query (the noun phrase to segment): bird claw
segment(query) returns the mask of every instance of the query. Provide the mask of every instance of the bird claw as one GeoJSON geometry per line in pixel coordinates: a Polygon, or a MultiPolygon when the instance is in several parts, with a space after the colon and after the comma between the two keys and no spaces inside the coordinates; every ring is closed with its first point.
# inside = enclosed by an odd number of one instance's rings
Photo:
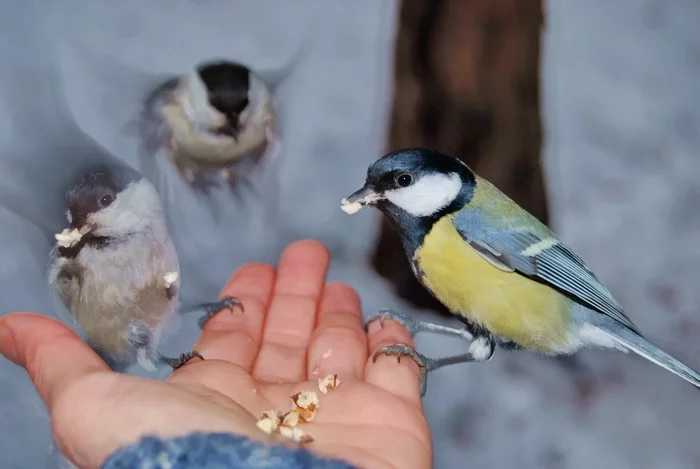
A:
{"type": "Polygon", "coordinates": [[[198,306],[197,309],[201,309],[205,311],[205,315],[198,320],[198,324],[200,328],[203,328],[206,323],[210,319],[216,314],[224,309],[229,309],[232,313],[235,312],[235,307],[240,308],[242,314],[244,312],[244,308],[241,302],[237,298],[230,296],[226,296],[219,301],[210,303],[205,303],[198,306]]]}
{"type": "Polygon", "coordinates": [[[184,365],[191,359],[197,357],[204,361],[204,357],[198,352],[194,350],[180,354],[177,358],[161,357],[161,361],[169,366],[174,370],[178,369],[184,365]]]}
{"type": "Polygon", "coordinates": [[[372,314],[365,323],[365,327],[368,327],[370,323],[379,318],[381,328],[382,326],[383,328],[385,319],[391,319],[403,326],[409,333],[411,337],[413,337],[424,328],[421,327],[421,322],[410,315],[409,314],[397,312],[390,309],[382,309],[373,315],[372,314]]]}
{"type": "Polygon", "coordinates": [[[377,350],[373,356],[373,362],[375,362],[380,355],[395,355],[397,358],[397,362],[400,363],[402,355],[410,358],[418,365],[420,373],[420,394],[422,398],[425,394],[427,389],[427,375],[430,369],[431,360],[418,352],[407,344],[403,343],[399,343],[387,346],[386,346],[377,350]]]}

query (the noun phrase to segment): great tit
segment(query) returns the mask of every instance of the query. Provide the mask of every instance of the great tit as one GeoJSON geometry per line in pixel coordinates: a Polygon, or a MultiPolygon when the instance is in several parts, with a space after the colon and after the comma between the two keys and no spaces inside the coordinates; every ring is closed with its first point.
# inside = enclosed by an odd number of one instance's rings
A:
{"type": "MultiPolygon", "coordinates": [[[[161,205],[155,188],[135,170],[127,165],[115,161],[86,165],[66,191],[67,216],[70,228],[56,235],[57,243],[50,254],[48,281],[83,330],[86,341],[114,371],[123,371],[136,362],[149,371],[155,371],[157,363],[164,363],[176,369],[195,356],[202,358],[196,351],[189,351],[176,358],[162,356],[157,347],[161,332],[173,315],[178,312],[179,276],[178,256],[168,233],[161,205]]],[[[225,308],[242,307],[240,302],[231,296],[218,301],[203,304],[191,311],[205,313],[198,323],[202,326],[215,313],[225,308]]]]}
{"type": "Polygon", "coordinates": [[[385,214],[396,226],[414,273],[421,284],[465,324],[466,330],[426,322],[389,310],[382,310],[367,320],[391,318],[405,325],[412,335],[425,331],[459,336],[471,341],[467,353],[439,359],[427,358],[406,344],[394,344],[376,351],[374,360],[381,354],[408,356],[419,365],[421,372],[421,395],[425,394],[427,373],[445,365],[468,362],[483,362],[491,359],[497,345],[509,350],[526,349],[549,355],[569,355],[587,346],[635,352],[700,388],[699,374],[645,338],[612,295],[574,252],[560,241],[547,227],[458,159],[429,149],[410,148],[396,151],[382,157],[369,166],[365,186],[341,201],[343,210],[351,214],[366,205],[373,205],[385,214]]]}

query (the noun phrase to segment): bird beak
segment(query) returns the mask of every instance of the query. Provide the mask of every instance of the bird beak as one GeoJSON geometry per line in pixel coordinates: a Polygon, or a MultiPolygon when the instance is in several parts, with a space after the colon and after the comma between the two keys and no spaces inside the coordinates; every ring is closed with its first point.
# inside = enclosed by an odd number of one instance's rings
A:
{"type": "Polygon", "coordinates": [[[353,193],[344,199],[344,203],[352,204],[357,203],[364,205],[372,205],[381,200],[385,200],[386,198],[383,194],[375,192],[372,188],[365,185],[364,187],[353,193]]]}
{"type": "Polygon", "coordinates": [[[236,138],[237,138],[239,132],[238,129],[229,123],[227,123],[222,126],[218,127],[215,131],[217,134],[231,137],[235,139],[236,138]]]}
{"type": "Polygon", "coordinates": [[[78,215],[80,216],[74,216],[70,225],[70,228],[78,230],[80,234],[84,236],[94,230],[95,226],[87,221],[87,217],[78,215]]]}

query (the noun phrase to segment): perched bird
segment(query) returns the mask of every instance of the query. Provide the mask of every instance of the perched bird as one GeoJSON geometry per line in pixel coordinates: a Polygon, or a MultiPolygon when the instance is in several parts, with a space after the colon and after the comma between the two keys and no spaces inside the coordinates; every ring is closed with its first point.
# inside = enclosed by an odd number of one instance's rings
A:
{"type": "MultiPolygon", "coordinates": [[[[161,205],[155,188],[133,168],[117,161],[88,165],[66,191],[67,217],[71,227],[56,235],[57,243],[51,252],[48,281],[83,330],[87,342],[114,371],[123,371],[136,362],[149,371],[154,371],[157,363],[164,363],[176,369],[195,356],[202,357],[196,351],[189,351],[176,358],[163,356],[157,348],[161,332],[178,309],[179,275],[178,256],[168,233],[161,205]]],[[[206,313],[199,321],[201,327],[215,313],[225,308],[242,307],[238,299],[227,297],[220,301],[203,304],[194,310],[206,313]]]]}
{"type": "Polygon", "coordinates": [[[700,388],[700,375],[644,337],[612,295],[574,252],[557,239],[553,232],[487,181],[475,174],[459,159],[429,149],[413,148],[389,153],[376,161],[369,167],[364,187],[341,201],[344,212],[353,213],[366,205],[373,205],[385,214],[398,228],[404,248],[417,279],[466,326],[466,330],[425,322],[403,314],[384,309],[368,320],[391,318],[405,325],[412,335],[424,331],[460,336],[470,341],[468,352],[462,355],[437,359],[428,358],[418,353],[406,344],[394,344],[375,353],[411,357],[421,368],[421,393],[425,394],[427,373],[448,364],[489,361],[498,345],[508,350],[527,349],[549,355],[569,355],[585,346],[632,351],[672,372],[700,388]]]}
{"type": "Polygon", "coordinates": [[[225,183],[235,190],[239,183],[247,183],[246,173],[261,162],[276,146],[275,117],[271,94],[263,80],[246,66],[232,61],[218,60],[200,64],[193,70],[185,75],[173,77],[160,83],[147,93],[138,123],[138,128],[143,148],[144,167],[150,168],[148,178],[154,180],[165,170],[158,166],[158,152],[164,149],[170,163],[174,165],[182,177],[195,189],[206,192],[213,187],[225,183]]]}

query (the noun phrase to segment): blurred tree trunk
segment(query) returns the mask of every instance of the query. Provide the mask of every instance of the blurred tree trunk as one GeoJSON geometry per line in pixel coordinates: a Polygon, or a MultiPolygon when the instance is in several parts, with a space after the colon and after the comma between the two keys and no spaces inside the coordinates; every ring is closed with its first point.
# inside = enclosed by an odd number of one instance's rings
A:
{"type": "MultiPolygon", "coordinates": [[[[389,145],[391,149],[415,146],[429,147],[459,157],[476,172],[490,181],[543,222],[548,223],[548,210],[540,160],[541,138],[539,99],[540,34],[543,21],[542,0],[403,0],[396,49],[394,102],[389,145]]],[[[381,235],[373,260],[376,271],[396,285],[398,295],[418,306],[444,312],[443,308],[415,280],[394,228],[384,219],[381,235]]]]}

